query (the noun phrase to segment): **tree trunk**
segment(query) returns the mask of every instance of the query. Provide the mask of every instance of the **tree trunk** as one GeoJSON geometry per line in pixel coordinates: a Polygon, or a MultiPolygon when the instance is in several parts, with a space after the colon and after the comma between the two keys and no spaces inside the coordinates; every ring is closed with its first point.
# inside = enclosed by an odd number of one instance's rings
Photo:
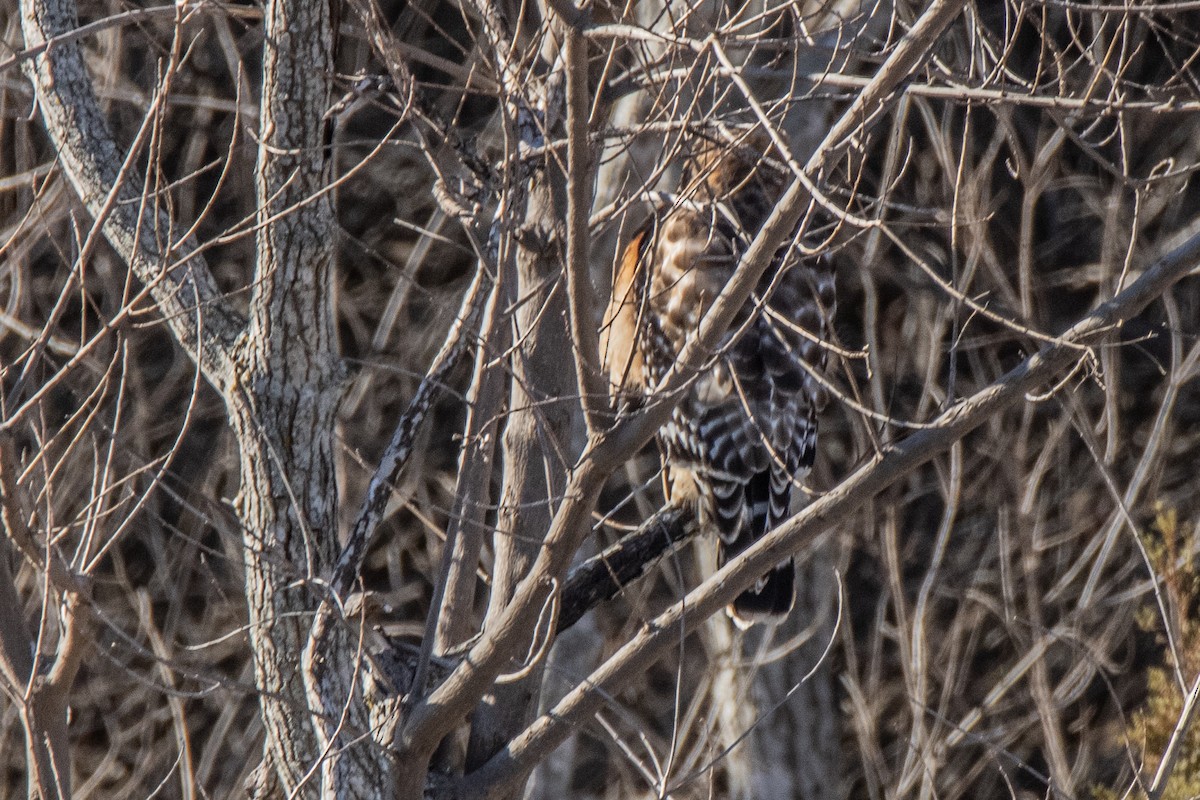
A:
{"type": "MultiPolygon", "coordinates": [[[[556,220],[549,170],[533,176],[524,228],[542,247],[521,245],[516,255],[516,299],[520,303],[514,315],[513,341],[519,343],[513,353],[509,415],[502,442],[504,473],[499,517],[494,542],[496,559],[487,623],[493,623],[512,598],[514,587],[530,570],[562,494],[570,462],[571,397],[576,388],[562,275],[561,231],[556,220]]],[[[483,762],[528,724],[537,708],[538,693],[544,668],[544,637],[551,634],[548,613],[530,641],[529,657],[537,660],[518,680],[498,685],[484,700],[475,714],[467,762],[468,770],[483,762]]]]}
{"type": "Polygon", "coordinates": [[[757,670],[754,693],[755,706],[763,717],[746,744],[756,768],[750,772],[744,796],[802,800],[822,800],[839,797],[840,753],[841,736],[834,673],[828,649],[835,632],[838,588],[834,579],[834,563],[829,552],[835,542],[828,538],[808,559],[797,564],[797,602],[790,617],[773,634],[771,647],[782,649],[757,670]],[[793,649],[790,640],[800,642],[793,649]]]}
{"type": "MultiPolygon", "coordinates": [[[[268,5],[264,20],[263,90],[256,188],[259,230],[249,326],[237,354],[237,389],[226,398],[240,449],[241,481],[236,506],[243,528],[250,639],[266,734],[265,756],[288,796],[314,797],[334,789],[308,777],[318,758],[330,757],[349,769],[351,758],[322,752],[317,720],[310,712],[299,666],[319,597],[314,580],[328,577],[337,555],[337,492],[333,451],[338,384],[331,273],[335,227],[328,185],[328,143],[323,115],[329,107],[333,41],[329,3],[281,0],[268,5]]],[[[354,641],[339,635],[324,667],[351,677],[356,670],[354,641]]],[[[368,796],[369,788],[350,773],[336,786],[336,796],[368,796]]]]}

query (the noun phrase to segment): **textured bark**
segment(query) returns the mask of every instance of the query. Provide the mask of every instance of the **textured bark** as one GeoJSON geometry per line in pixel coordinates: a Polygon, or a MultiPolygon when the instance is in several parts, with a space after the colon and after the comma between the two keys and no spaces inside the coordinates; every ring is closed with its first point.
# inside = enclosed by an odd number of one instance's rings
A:
{"type": "MultiPolygon", "coordinates": [[[[240,449],[242,478],[236,504],[243,526],[249,626],[256,678],[266,730],[265,753],[287,795],[352,797],[373,796],[370,785],[381,777],[361,772],[381,765],[363,753],[370,741],[346,753],[336,747],[325,753],[326,726],[348,721],[311,715],[299,669],[317,599],[313,580],[330,574],[337,554],[334,431],[338,394],[331,277],[333,213],[329,194],[324,112],[330,105],[332,34],[329,4],[287,0],[268,5],[264,20],[263,92],[256,186],[259,232],[249,327],[238,353],[238,389],[228,400],[240,449]],[[318,759],[323,759],[319,781],[308,776],[318,759]]],[[[352,724],[363,712],[353,693],[356,646],[348,633],[332,637],[333,645],[310,667],[322,670],[323,684],[339,688],[352,724]]]]}
{"type": "Polygon", "coordinates": [[[668,505],[645,521],[639,528],[602,552],[574,565],[563,584],[557,628],[561,632],[571,627],[595,606],[616,596],[621,590],[650,573],[663,557],[697,533],[696,520],[690,508],[668,505]]]}

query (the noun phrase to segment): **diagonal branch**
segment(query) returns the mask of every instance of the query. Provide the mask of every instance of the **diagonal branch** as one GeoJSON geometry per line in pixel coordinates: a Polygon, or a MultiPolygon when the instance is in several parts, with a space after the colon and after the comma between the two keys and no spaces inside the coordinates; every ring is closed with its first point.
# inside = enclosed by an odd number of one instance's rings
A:
{"type": "Polygon", "coordinates": [[[1024,400],[1027,394],[1051,382],[1080,358],[1079,347],[1094,347],[1111,337],[1123,322],[1136,315],[1200,263],[1200,233],[1150,267],[1133,285],[1102,305],[1063,334],[1058,343],[1047,346],[983,390],[951,407],[937,418],[933,425],[883,449],[877,456],[807,508],[755,544],[650,623],[553,708],[535,722],[483,767],[466,777],[461,798],[487,798],[524,779],[538,762],[603,705],[609,692],[642,671],[741,592],[774,565],[796,553],[828,528],[851,517],[865,502],[947,449],[997,414],[1024,400]]]}
{"type": "MultiPolygon", "coordinates": [[[[405,753],[429,753],[468,711],[520,650],[583,537],[590,531],[590,515],[606,477],[668,420],[676,392],[690,381],[711,352],[786,238],[791,235],[809,202],[807,189],[796,179],[741,260],[734,277],[705,316],[698,332],[660,388],[660,395],[638,413],[591,437],[588,448],[571,473],[567,489],[535,564],[516,589],[512,602],[445,682],[412,710],[397,742],[405,753]]],[[[810,175],[819,175],[852,141],[852,135],[863,122],[877,118],[962,6],[950,0],[938,0],[932,4],[837,123],[805,168],[810,175]]]]}
{"type": "Polygon", "coordinates": [[[694,516],[689,509],[668,505],[649,518],[639,527],[602,552],[573,567],[563,584],[557,626],[559,633],[573,625],[592,608],[614,597],[625,587],[644,576],[661,558],[698,532],[694,516]]]}
{"type": "Polygon", "coordinates": [[[485,269],[481,264],[472,283],[465,293],[455,322],[405,411],[397,423],[388,446],[373,475],[362,504],[334,569],[331,586],[337,596],[343,598],[348,596],[358,578],[367,549],[382,518],[389,498],[402,470],[412,453],[420,428],[430,409],[444,391],[450,374],[469,350],[489,293],[485,269]]]}
{"type": "MultiPolygon", "coordinates": [[[[25,46],[39,54],[22,66],[35,87],[37,104],[65,175],[106,237],[142,282],[149,286],[162,315],[182,347],[200,364],[206,378],[221,391],[233,382],[231,354],[235,339],[245,326],[245,320],[227,304],[191,236],[176,242],[172,238],[187,228],[175,224],[168,212],[140,192],[143,182],[134,162],[150,129],[148,124],[123,158],[94,92],[78,41],[67,36],[79,27],[74,3],[69,0],[23,0],[21,8],[25,46]],[[53,41],[54,46],[38,50],[53,41]]],[[[182,23],[183,5],[177,6],[177,24],[182,23]]]]}

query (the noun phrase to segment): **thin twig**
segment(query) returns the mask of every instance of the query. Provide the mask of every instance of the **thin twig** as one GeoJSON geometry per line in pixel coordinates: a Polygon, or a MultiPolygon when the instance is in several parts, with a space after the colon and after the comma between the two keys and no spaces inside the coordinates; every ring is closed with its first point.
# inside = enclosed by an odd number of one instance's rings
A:
{"type": "Polygon", "coordinates": [[[540,759],[604,703],[601,690],[609,691],[641,672],[667,651],[681,634],[694,630],[774,565],[800,551],[810,540],[857,511],[863,503],[938,455],[1003,410],[1023,400],[1026,393],[1051,379],[1078,358],[1078,345],[1095,344],[1098,337],[1111,335],[1116,325],[1140,312],[1195,266],[1200,257],[1200,234],[1147,270],[1133,285],[1096,309],[1060,337],[1061,343],[1048,346],[986,388],[951,407],[936,420],[936,427],[923,430],[884,448],[881,454],[793,518],[764,537],[640,631],[547,714],[543,715],[488,763],[464,779],[462,796],[481,799],[523,780],[540,759]]]}
{"type": "Polygon", "coordinates": [[[1200,695],[1200,674],[1194,681],[1188,694],[1176,725],[1173,730],[1151,785],[1147,792],[1147,800],[1161,800],[1173,771],[1195,716],[1200,695]]]}
{"type": "Polygon", "coordinates": [[[468,350],[488,293],[485,289],[487,271],[481,266],[463,297],[456,320],[440,350],[395,427],[388,446],[371,480],[362,504],[334,570],[331,582],[332,589],[341,597],[347,596],[356,581],[369,544],[380,521],[399,474],[410,457],[420,428],[430,408],[445,389],[449,373],[457,366],[468,350]]]}

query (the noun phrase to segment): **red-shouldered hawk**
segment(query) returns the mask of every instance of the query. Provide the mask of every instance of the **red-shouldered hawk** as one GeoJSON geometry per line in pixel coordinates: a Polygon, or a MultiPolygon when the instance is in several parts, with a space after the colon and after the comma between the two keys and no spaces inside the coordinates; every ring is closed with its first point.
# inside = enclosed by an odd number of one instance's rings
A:
{"type": "MultiPolygon", "coordinates": [[[[782,253],[762,277],[754,294],[732,323],[715,361],[689,388],[656,436],[663,458],[665,488],[669,502],[695,502],[701,522],[719,533],[721,564],[733,558],[789,516],[792,488],[808,473],[814,458],[818,411],[824,402],[824,392],[809,371],[824,366],[823,340],[834,305],[834,278],[827,259],[804,259],[782,253]],[[769,293],[765,309],[755,311],[769,293]]],[[[627,246],[617,270],[601,337],[602,354],[615,398],[650,394],[669,370],[711,303],[730,279],[740,257],[782,195],[786,174],[769,160],[770,144],[766,136],[749,136],[735,146],[695,140],[684,166],[678,202],[649,219],[627,246]]],[[[737,598],[728,611],[741,626],[786,615],[794,600],[794,566],[789,558],[737,598]]]]}

